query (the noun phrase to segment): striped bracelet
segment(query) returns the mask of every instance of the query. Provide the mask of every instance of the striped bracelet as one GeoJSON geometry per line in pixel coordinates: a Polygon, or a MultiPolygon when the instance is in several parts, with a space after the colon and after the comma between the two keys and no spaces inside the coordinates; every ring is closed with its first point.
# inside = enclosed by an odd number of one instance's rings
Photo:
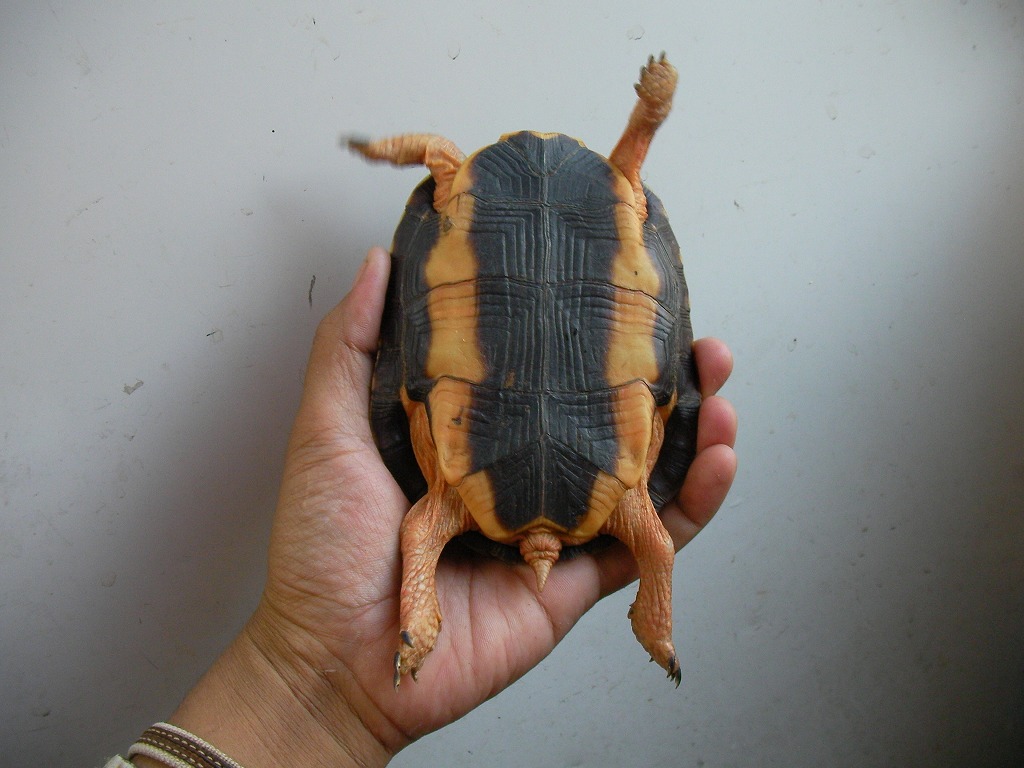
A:
{"type": "Polygon", "coordinates": [[[146,730],[129,750],[127,755],[129,759],[136,755],[143,755],[159,762],[169,768],[242,768],[239,764],[208,743],[191,733],[168,723],[161,722],[155,724],[146,730]]]}

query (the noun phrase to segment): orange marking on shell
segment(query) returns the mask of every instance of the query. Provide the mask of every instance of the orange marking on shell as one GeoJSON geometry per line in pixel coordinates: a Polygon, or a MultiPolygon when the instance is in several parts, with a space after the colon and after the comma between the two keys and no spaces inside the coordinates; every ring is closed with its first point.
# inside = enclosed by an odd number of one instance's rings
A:
{"type": "Polygon", "coordinates": [[[498,521],[495,509],[495,502],[493,489],[489,478],[486,472],[480,471],[465,477],[457,489],[466,507],[474,521],[484,535],[494,541],[506,543],[512,541],[512,534],[498,521]]]}
{"type": "Polygon", "coordinates": [[[613,166],[614,193],[622,202],[616,205],[614,213],[619,245],[611,266],[611,281],[617,288],[606,360],[606,379],[611,386],[616,386],[641,378],[650,383],[656,382],[660,376],[655,348],[654,332],[658,307],[653,297],[661,294],[661,275],[654,261],[644,245],[642,224],[632,203],[633,195],[632,189],[626,177],[613,166]]]}
{"type": "Polygon", "coordinates": [[[594,481],[588,503],[588,510],[581,523],[572,533],[581,539],[588,540],[596,536],[614,511],[627,488],[618,478],[612,475],[599,470],[594,481]]]}
{"type": "Polygon", "coordinates": [[[580,538],[589,539],[599,534],[626,494],[641,484],[650,461],[651,450],[660,448],[660,439],[654,447],[657,436],[656,422],[661,423],[661,416],[656,414],[654,400],[649,389],[643,381],[635,381],[617,390],[612,412],[619,448],[614,475],[599,471],[593,485],[588,503],[588,511],[581,523],[572,533],[580,538]]]}
{"type": "MultiPolygon", "coordinates": [[[[478,267],[477,259],[467,233],[473,214],[473,198],[466,194],[460,194],[452,199],[445,212],[449,226],[442,231],[425,264],[425,276],[430,292],[426,303],[431,332],[431,337],[425,368],[428,378],[451,376],[478,383],[484,380],[486,367],[480,349],[478,328],[479,322],[476,280],[478,267]]],[[[458,185],[471,174],[466,169],[455,179],[458,185]]]]}
{"type": "Polygon", "coordinates": [[[438,286],[429,293],[427,305],[431,334],[425,367],[426,376],[434,379],[449,376],[476,383],[484,381],[486,368],[478,340],[478,320],[477,290],[474,281],[438,286]]]}
{"type": "MultiPolygon", "coordinates": [[[[473,217],[474,199],[471,195],[459,193],[454,196],[442,213],[442,229],[437,242],[426,259],[424,270],[427,285],[432,288],[441,285],[476,279],[478,270],[477,260],[468,233],[473,217]]],[[[457,176],[455,184],[462,187],[464,177],[470,177],[470,170],[464,170],[457,176]]]]}
{"type": "Polygon", "coordinates": [[[430,427],[425,404],[417,402],[409,401],[407,397],[403,401],[406,405],[410,423],[410,437],[416,459],[421,471],[429,486],[434,485],[437,475],[437,459],[435,447],[430,432],[430,427]]]}
{"type": "Polygon", "coordinates": [[[655,415],[655,405],[653,396],[644,381],[636,381],[617,390],[612,413],[617,435],[618,454],[616,458],[615,476],[627,488],[635,488],[642,478],[653,436],[653,422],[655,415]]]}
{"type": "Polygon", "coordinates": [[[620,247],[612,263],[611,283],[623,289],[641,291],[651,296],[658,296],[661,292],[661,276],[654,262],[643,243],[643,235],[640,222],[632,205],[622,204],[615,206],[614,214],[620,247]]]}
{"type": "Polygon", "coordinates": [[[473,457],[470,443],[473,397],[471,385],[464,381],[447,378],[441,378],[428,395],[430,418],[430,428],[437,455],[438,464],[447,483],[457,488],[471,471],[473,457]]]}
{"type": "Polygon", "coordinates": [[[615,303],[609,332],[605,374],[608,384],[614,387],[639,379],[649,383],[656,383],[660,377],[654,337],[658,308],[657,301],[642,291],[620,289],[615,292],[615,303]]]}

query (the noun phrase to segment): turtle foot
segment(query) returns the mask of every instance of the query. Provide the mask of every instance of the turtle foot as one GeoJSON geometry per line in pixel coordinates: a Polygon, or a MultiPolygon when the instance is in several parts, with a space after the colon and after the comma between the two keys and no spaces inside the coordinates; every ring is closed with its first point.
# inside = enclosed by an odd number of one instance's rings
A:
{"type": "MultiPolygon", "coordinates": [[[[436,585],[436,568],[443,548],[452,538],[467,529],[469,517],[455,489],[440,481],[433,484],[426,495],[416,502],[403,520],[400,535],[403,568],[400,596],[398,645],[393,661],[393,683],[397,689],[404,674],[409,674],[414,678],[434,646],[440,632],[442,620],[436,585]]],[[[421,446],[422,451],[433,450],[429,440],[429,424],[424,406],[419,403],[410,418],[410,428],[415,446],[421,446]]]]}
{"type": "Polygon", "coordinates": [[[655,662],[667,672],[667,676],[678,687],[681,681],[681,671],[677,655],[670,637],[670,629],[663,626],[656,629],[658,622],[645,621],[635,610],[630,610],[630,616],[633,630],[638,640],[651,656],[651,661],[655,662]]]}
{"type": "Polygon", "coordinates": [[[640,73],[639,82],[634,86],[638,99],[631,114],[625,131],[609,157],[609,161],[622,172],[633,188],[635,208],[641,221],[647,220],[647,203],[640,174],[640,170],[654,135],[671,110],[673,96],[679,75],[663,54],[658,58],[650,57],[640,73]]]}
{"type": "Polygon", "coordinates": [[[671,109],[673,95],[676,89],[678,78],[678,74],[676,70],[667,60],[663,52],[657,60],[652,55],[641,71],[639,81],[634,87],[641,102],[646,108],[648,120],[659,124],[666,118],[671,109]]]}
{"type": "Polygon", "coordinates": [[[393,666],[393,684],[396,689],[400,686],[403,676],[408,674],[416,682],[418,673],[425,659],[432,650],[440,629],[440,615],[432,622],[427,622],[420,632],[414,633],[408,630],[402,630],[399,634],[400,641],[399,646],[394,655],[393,666]]]}

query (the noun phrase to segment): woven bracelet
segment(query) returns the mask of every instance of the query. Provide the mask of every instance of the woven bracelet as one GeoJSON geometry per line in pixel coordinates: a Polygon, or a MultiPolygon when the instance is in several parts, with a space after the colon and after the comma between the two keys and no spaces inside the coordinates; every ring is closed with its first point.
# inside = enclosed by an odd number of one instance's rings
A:
{"type": "Polygon", "coordinates": [[[139,754],[155,760],[170,768],[242,768],[239,764],[211,745],[188,731],[166,723],[157,723],[147,729],[133,746],[128,750],[128,759],[139,754]]]}

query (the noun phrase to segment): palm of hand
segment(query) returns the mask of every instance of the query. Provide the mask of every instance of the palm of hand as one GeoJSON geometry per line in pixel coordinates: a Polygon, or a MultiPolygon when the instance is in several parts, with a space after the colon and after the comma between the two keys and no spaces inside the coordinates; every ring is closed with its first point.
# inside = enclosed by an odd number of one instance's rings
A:
{"type": "MultiPolygon", "coordinates": [[[[398,636],[398,600],[401,576],[398,529],[409,504],[379,458],[367,423],[368,387],[387,270],[386,254],[372,254],[348,298],[320,324],[310,361],[304,396],[291,441],[272,542],[267,588],[256,620],[340,694],[335,700],[313,703],[329,721],[353,711],[377,739],[394,751],[414,738],[449,723],[498,692],[538,663],[598,599],[635,579],[635,563],[623,546],[557,565],[543,593],[537,594],[534,574],[527,566],[511,567],[495,560],[442,558],[436,577],[444,627],[417,683],[392,688],[392,664],[398,636]]],[[[712,397],[701,410],[697,458],[680,496],[689,516],[672,504],[662,515],[678,549],[696,534],[721,504],[736,466],[731,447],[736,423],[726,402],[712,397]]],[[[717,390],[729,373],[728,353],[720,343],[714,342],[698,359],[706,396],[717,390]]]]}

